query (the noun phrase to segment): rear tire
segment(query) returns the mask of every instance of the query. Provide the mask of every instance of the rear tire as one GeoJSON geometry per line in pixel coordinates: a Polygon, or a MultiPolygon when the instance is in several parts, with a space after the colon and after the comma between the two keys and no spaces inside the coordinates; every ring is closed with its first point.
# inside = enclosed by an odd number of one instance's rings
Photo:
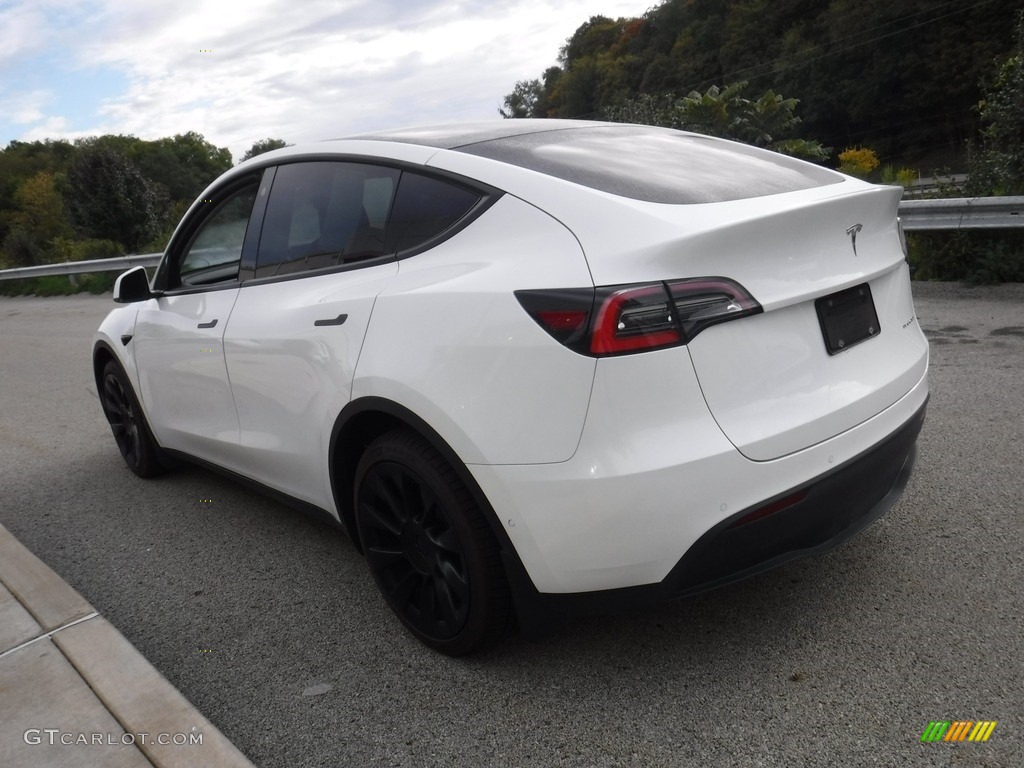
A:
{"type": "Polygon", "coordinates": [[[500,548],[483,514],[452,468],[435,449],[410,430],[392,430],[373,441],[362,456],[355,475],[355,513],[357,528],[369,568],[391,610],[422,643],[446,655],[459,656],[478,651],[500,639],[512,627],[513,615],[510,595],[501,562],[500,548]]]}
{"type": "Polygon", "coordinates": [[[155,476],[165,471],[158,458],[156,446],[141,408],[124,371],[116,361],[110,360],[103,368],[99,399],[119,450],[128,468],[139,477],[146,478],[155,476]]]}

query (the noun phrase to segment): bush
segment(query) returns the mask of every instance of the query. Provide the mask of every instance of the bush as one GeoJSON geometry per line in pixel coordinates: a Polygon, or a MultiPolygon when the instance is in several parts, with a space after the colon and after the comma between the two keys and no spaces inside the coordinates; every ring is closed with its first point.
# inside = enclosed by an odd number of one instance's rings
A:
{"type": "Polygon", "coordinates": [[[92,260],[112,258],[121,256],[125,254],[125,248],[118,243],[110,240],[98,239],[75,240],[65,239],[58,239],[54,241],[53,248],[57,262],[92,260]]]}
{"type": "Polygon", "coordinates": [[[46,296],[59,296],[87,292],[91,294],[100,294],[111,292],[119,272],[103,272],[89,274],[75,275],[75,284],[65,275],[47,276],[29,279],[0,281],[0,295],[13,296],[27,295],[46,296]]]}
{"type": "Polygon", "coordinates": [[[1005,231],[966,230],[954,232],[924,232],[908,234],[909,262],[914,280],[955,281],[961,280],[970,284],[986,284],[1024,281],[1024,231],[1005,231]]]}
{"type": "Polygon", "coordinates": [[[79,276],[79,292],[86,291],[91,294],[97,295],[112,292],[114,284],[121,272],[104,272],[79,276]]]}
{"type": "Polygon", "coordinates": [[[890,185],[898,185],[905,189],[911,186],[919,176],[918,172],[912,169],[906,168],[895,169],[891,164],[885,164],[881,170],[881,180],[883,184],[890,185]]]}
{"type": "MultiPolygon", "coordinates": [[[[982,127],[978,143],[971,146],[967,192],[973,196],[1011,195],[1024,193],[1024,147],[1020,139],[1024,126],[1024,12],[1017,17],[1017,44],[1014,52],[998,68],[995,80],[983,90],[985,98],[977,105],[982,127]]],[[[997,231],[977,230],[912,234],[908,239],[909,260],[916,280],[960,280],[974,284],[1006,282],[1024,282],[1024,231],[1018,228],[997,231]]],[[[939,189],[938,196],[959,196],[963,192],[951,186],[939,189]]]]}
{"type": "Polygon", "coordinates": [[[838,155],[840,163],[838,170],[844,174],[865,178],[880,164],[875,152],[868,148],[856,147],[847,149],[838,155]]]}

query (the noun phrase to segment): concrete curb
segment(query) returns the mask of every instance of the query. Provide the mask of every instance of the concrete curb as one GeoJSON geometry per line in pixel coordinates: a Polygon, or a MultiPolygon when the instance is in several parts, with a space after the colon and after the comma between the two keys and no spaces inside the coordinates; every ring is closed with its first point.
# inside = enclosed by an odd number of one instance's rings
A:
{"type": "Polygon", "coordinates": [[[96,613],[91,605],[0,525],[0,765],[13,768],[102,765],[107,766],[154,766],[158,768],[254,768],[251,762],[183,697],[110,623],[96,613]]]}

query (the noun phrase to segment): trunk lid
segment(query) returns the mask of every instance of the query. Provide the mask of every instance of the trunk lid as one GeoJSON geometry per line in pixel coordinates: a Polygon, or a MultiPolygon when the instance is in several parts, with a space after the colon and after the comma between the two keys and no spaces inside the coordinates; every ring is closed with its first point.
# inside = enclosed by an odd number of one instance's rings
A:
{"type": "Polygon", "coordinates": [[[898,401],[924,376],[927,366],[927,343],[916,321],[895,213],[901,190],[857,184],[851,192],[835,194],[838,186],[752,200],[697,206],[658,206],[647,230],[652,245],[633,250],[632,259],[612,258],[607,241],[586,251],[596,285],[700,276],[723,276],[739,282],[761,303],[764,313],[705,328],[687,347],[709,409],[727,437],[748,458],[759,461],[774,459],[816,444],[860,424],[898,401]],[[871,333],[861,342],[829,352],[816,302],[845,289],[865,285],[878,321],[855,320],[871,333]],[[676,235],[665,237],[668,226],[676,235]]]}

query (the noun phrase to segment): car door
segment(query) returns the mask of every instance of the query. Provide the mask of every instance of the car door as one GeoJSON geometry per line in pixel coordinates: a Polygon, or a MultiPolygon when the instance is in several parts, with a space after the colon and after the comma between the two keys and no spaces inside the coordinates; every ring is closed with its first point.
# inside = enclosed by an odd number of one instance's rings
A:
{"type": "Polygon", "coordinates": [[[239,291],[239,265],[246,240],[251,214],[259,191],[260,175],[250,175],[206,196],[184,219],[169,247],[157,281],[166,283],[161,295],[144,303],[138,315],[133,338],[141,395],[153,432],[160,445],[229,467],[237,467],[238,421],[227,373],[223,349],[223,335],[239,291]]]}
{"type": "Polygon", "coordinates": [[[397,261],[384,248],[385,228],[400,174],[397,169],[358,163],[314,161],[278,166],[265,212],[253,276],[243,282],[222,340],[239,423],[239,443],[246,456],[246,474],[269,486],[324,509],[334,509],[325,466],[332,423],[350,397],[353,374],[376,295],[397,272],[397,261]]]}

